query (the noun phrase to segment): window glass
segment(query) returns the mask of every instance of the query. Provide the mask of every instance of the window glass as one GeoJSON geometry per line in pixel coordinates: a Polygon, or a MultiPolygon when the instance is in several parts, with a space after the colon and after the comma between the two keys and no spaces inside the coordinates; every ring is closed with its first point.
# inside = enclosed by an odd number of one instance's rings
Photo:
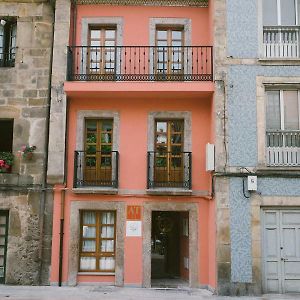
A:
{"type": "Polygon", "coordinates": [[[281,0],[281,25],[296,25],[296,19],[295,0],[281,0]]]}
{"type": "Polygon", "coordinates": [[[277,0],[263,0],[263,25],[266,26],[278,25],[277,3],[277,0]]]}
{"type": "Polygon", "coordinates": [[[83,211],[81,214],[81,241],[79,270],[82,271],[109,272],[113,272],[115,267],[115,220],[116,220],[114,211],[83,211]]]}
{"type": "Polygon", "coordinates": [[[281,128],[280,123],[280,92],[278,91],[267,91],[267,113],[266,124],[267,130],[278,130],[281,128]]]}
{"type": "Polygon", "coordinates": [[[299,119],[298,98],[298,92],[296,91],[285,91],[283,92],[284,106],[284,114],[285,126],[285,130],[298,130],[299,128],[299,119]]]}
{"type": "Polygon", "coordinates": [[[13,138],[13,120],[9,119],[0,119],[0,152],[12,152],[13,138]]]}

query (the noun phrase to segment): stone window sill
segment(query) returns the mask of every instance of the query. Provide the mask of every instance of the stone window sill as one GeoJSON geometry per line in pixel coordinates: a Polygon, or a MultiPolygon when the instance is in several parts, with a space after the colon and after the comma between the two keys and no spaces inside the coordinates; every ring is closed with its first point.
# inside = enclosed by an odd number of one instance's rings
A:
{"type": "Polygon", "coordinates": [[[91,276],[89,275],[100,276],[98,275],[103,276],[115,276],[115,273],[113,272],[78,272],[77,275],[86,275],[91,276]]]}
{"type": "Polygon", "coordinates": [[[78,194],[111,194],[113,195],[118,193],[118,189],[117,188],[107,187],[81,187],[79,188],[73,188],[72,191],[73,193],[78,194]]]}
{"type": "Polygon", "coordinates": [[[146,193],[152,195],[172,195],[176,196],[187,195],[192,195],[192,190],[179,188],[152,188],[146,190],[146,193]]]}
{"type": "Polygon", "coordinates": [[[258,61],[263,65],[300,65],[300,58],[259,58],[258,61]]]}

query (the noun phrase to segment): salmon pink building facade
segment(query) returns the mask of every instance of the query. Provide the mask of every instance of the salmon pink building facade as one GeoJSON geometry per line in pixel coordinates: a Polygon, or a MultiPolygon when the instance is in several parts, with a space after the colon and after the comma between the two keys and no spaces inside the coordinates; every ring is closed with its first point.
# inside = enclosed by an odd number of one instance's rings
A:
{"type": "Polygon", "coordinates": [[[214,100],[212,30],[212,5],[206,1],[105,1],[89,0],[69,2],[61,0],[57,4],[54,44],[48,178],[54,189],[54,197],[51,283],[70,285],[93,283],[113,284],[119,286],[168,286],[185,284],[191,287],[216,287],[215,244],[215,205],[211,195],[212,178],[205,168],[206,158],[205,151],[207,143],[214,143],[214,100]]]}

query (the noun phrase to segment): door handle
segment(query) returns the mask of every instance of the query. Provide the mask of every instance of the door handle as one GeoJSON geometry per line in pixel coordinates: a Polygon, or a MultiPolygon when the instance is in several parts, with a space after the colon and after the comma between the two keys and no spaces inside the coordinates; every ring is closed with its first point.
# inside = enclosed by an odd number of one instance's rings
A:
{"type": "Polygon", "coordinates": [[[281,258],[282,261],[287,261],[289,260],[285,258],[281,258]]]}

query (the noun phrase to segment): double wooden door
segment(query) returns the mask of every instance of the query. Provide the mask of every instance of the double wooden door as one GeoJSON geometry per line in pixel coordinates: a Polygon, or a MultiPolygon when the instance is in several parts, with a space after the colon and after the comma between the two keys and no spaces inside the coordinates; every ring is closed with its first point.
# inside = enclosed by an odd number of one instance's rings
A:
{"type": "Polygon", "coordinates": [[[103,119],[99,120],[95,119],[86,120],[85,157],[84,180],[86,184],[102,186],[100,185],[106,186],[111,184],[112,178],[112,154],[113,132],[113,120],[107,119],[103,119]]]}
{"type": "Polygon", "coordinates": [[[184,124],[183,120],[173,119],[175,120],[156,120],[155,125],[156,130],[155,139],[154,180],[155,184],[167,185],[173,187],[177,187],[177,185],[183,182],[183,176],[184,156],[183,149],[184,145],[183,142],[184,124]]]}
{"type": "Polygon", "coordinates": [[[7,211],[1,211],[0,209],[0,284],[1,284],[5,283],[6,263],[7,248],[8,236],[8,224],[9,212],[7,211]]]}

